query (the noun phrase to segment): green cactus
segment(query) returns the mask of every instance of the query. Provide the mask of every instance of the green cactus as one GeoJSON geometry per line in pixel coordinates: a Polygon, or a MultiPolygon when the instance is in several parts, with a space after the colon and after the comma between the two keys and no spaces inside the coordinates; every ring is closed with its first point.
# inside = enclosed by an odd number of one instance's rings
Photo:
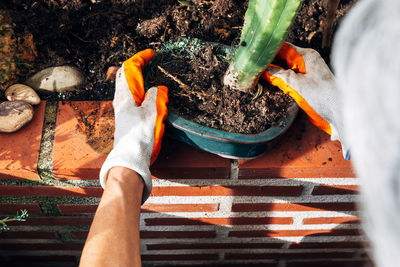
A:
{"type": "Polygon", "coordinates": [[[293,20],[297,11],[303,0],[250,0],[245,16],[245,23],[243,28],[239,47],[227,72],[224,77],[224,84],[231,88],[246,92],[257,85],[260,75],[264,72],[268,65],[273,59],[283,42],[285,35],[293,20]]]}

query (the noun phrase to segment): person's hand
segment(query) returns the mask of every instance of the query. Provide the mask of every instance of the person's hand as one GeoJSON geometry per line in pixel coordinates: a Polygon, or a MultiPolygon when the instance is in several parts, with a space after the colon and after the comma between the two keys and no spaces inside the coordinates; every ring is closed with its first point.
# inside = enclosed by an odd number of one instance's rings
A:
{"type": "Polygon", "coordinates": [[[343,139],[343,131],[341,115],[341,110],[336,82],[334,76],[318,52],[312,49],[301,48],[288,43],[285,43],[278,53],[278,56],[285,61],[290,69],[284,69],[271,65],[262,76],[273,85],[278,87],[285,93],[291,96],[306,113],[314,125],[331,135],[331,140],[339,140],[342,145],[343,155],[347,160],[350,157],[349,150],[343,139]]]}
{"type": "Polygon", "coordinates": [[[143,192],[142,203],[146,200],[151,192],[152,186],[152,180],[149,168],[157,157],[161,147],[161,142],[164,131],[164,124],[167,114],[168,88],[164,86],[152,87],[145,94],[142,72],[142,68],[147,65],[154,56],[154,50],[148,49],[138,53],[123,63],[122,67],[118,71],[116,77],[116,85],[115,94],[113,102],[115,118],[114,146],[104,163],[100,172],[100,183],[104,189],[109,170],[115,166],[120,166],[128,168],[135,171],[142,177],[145,186],[143,192]]]}

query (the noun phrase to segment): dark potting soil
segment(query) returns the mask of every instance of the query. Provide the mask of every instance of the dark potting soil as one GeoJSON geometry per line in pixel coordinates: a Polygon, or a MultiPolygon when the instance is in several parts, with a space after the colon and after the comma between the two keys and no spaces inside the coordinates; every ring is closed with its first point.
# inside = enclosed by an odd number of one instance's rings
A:
{"type": "Polygon", "coordinates": [[[280,118],[285,117],[288,105],[292,102],[291,98],[278,89],[265,82],[261,84],[249,93],[245,93],[225,87],[222,82],[222,78],[228,67],[233,51],[226,52],[225,48],[195,39],[194,40],[182,39],[177,42],[165,45],[162,51],[167,51],[156,56],[154,64],[149,67],[147,79],[150,86],[165,85],[169,88],[170,103],[168,109],[190,120],[211,127],[231,132],[253,134],[261,132],[279,123],[280,118]]]}
{"type": "MultiPolygon", "coordinates": [[[[166,0],[11,0],[0,2],[0,8],[10,11],[15,24],[15,35],[29,32],[33,34],[38,56],[29,72],[20,77],[21,83],[31,74],[47,67],[66,64],[78,66],[86,77],[86,83],[81,90],[74,92],[67,92],[50,96],[51,99],[66,100],[112,100],[114,93],[114,82],[106,79],[106,72],[109,66],[120,66],[122,62],[137,52],[146,48],[158,49],[164,41],[175,40],[181,37],[193,37],[232,46],[238,43],[248,0],[190,0],[186,1],[166,0]]],[[[172,93],[170,108],[177,111],[177,106],[189,109],[188,114],[201,114],[207,108],[209,113],[234,113],[242,102],[243,114],[235,118],[230,115],[225,119],[216,118],[212,120],[208,119],[212,125],[217,126],[221,124],[231,125],[235,122],[246,121],[249,132],[258,131],[274,122],[274,115],[267,124],[260,116],[271,111],[277,113],[284,110],[287,104],[287,98],[275,89],[264,90],[263,94],[253,101],[254,94],[244,95],[239,92],[228,92],[224,89],[218,91],[212,86],[204,86],[201,82],[198,86],[205,88],[204,94],[212,95],[208,104],[195,96],[191,96],[193,101],[178,103],[191,98],[172,93]],[[253,123],[247,121],[249,117],[258,117],[253,123]],[[259,122],[265,126],[255,126],[259,122]],[[256,111],[261,113],[255,116],[256,111]]],[[[325,22],[327,0],[305,0],[286,39],[297,45],[317,49],[328,63],[331,48],[321,49],[323,27],[325,22]]],[[[336,20],[343,16],[356,0],[342,0],[339,5],[336,20]]],[[[161,75],[158,84],[164,83],[172,87],[177,84],[161,75]]],[[[204,75],[206,71],[194,67],[193,72],[204,75]]],[[[212,56],[203,59],[205,64],[212,62],[212,56]]],[[[180,77],[188,84],[187,77],[180,77]]],[[[216,72],[217,68],[207,71],[216,72]]]]}

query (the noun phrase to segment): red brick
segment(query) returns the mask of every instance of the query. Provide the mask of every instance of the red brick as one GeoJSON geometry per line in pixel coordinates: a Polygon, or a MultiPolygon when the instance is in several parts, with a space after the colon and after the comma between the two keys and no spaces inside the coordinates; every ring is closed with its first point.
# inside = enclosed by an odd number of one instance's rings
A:
{"type": "MultiPolygon", "coordinates": [[[[202,204],[198,204],[192,203],[194,204],[146,204],[141,207],[141,213],[154,213],[175,212],[213,212],[218,211],[219,207],[219,203],[202,204]]],[[[93,214],[97,209],[98,205],[89,205],[67,204],[59,204],[58,207],[62,213],[67,215],[70,214],[93,214]]]]}
{"type": "Polygon", "coordinates": [[[68,197],[101,197],[103,190],[101,187],[70,187],[48,186],[14,186],[0,185],[0,195],[5,196],[58,196],[63,197],[61,196],[68,197]]]}
{"type": "Polygon", "coordinates": [[[357,260],[355,261],[313,261],[307,262],[303,261],[299,262],[288,262],[286,266],[287,267],[306,267],[304,266],[311,267],[361,267],[367,267],[367,261],[363,261],[357,260]]]}
{"type": "Polygon", "coordinates": [[[15,178],[20,179],[40,179],[37,170],[37,165],[40,147],[46,102],[42,101],[39,105],[35,107],[35,113],[31,122],[17,132],[8,134],[0,133],[0,179],[11,179],[15,178]]]}
{"type": "Polygon", "coordinates": [[[9,225],[22,225],[39,226],[44,225],[42,226],[63,225],[70,225],[74,226],[83,225],[91,225],[93,218],[89,217],[28,217],[25,222],[10,222],[9,225]]]}
{"type": "Polygon", "coordinates": [[[303,236],[357,236],[361,233],[356,229],[333,229],[315,230],[266,230],[244,231],[229,231],[229,237],[282,237],[303,236]]]}
{"type": "MultiPolygon", "coordinates": [[[[165,239],[174,238],[211,238],[215,237],[215,232],[213,231],[141,231],[140,234],[141,238],[144,239],[167,238],[165,239]]],[[[84,240],[87,238],[88,232],[86,231],[73,231],[72,230],[71,235],[74,239],[79,239],[84,240]]]]}
{"type": "Polygon", "coordinates": [[[114,120],[113,110],[111,101],[76,101],[72,102],[64,102],[59,104],[53,150],[53,172],[56,179],[98,179],[99,171],[107,155],[111,151],[113,144],[114,120]]]}
{"type": "Polygon", "coordinates": [[[23,204],[10,204],[0,203],[0,214],[9,214],[7,215],[13,214],[20,213],[21,210],[27,210],[29,215],[37,214],[41,214],[41,210],[39,205],[35,203],[23,204]]]}
{"type": "Polygon", "coordinates": [[[19,243],[0,243],[0,250],[19,251],[24,250],[28,251],[45,250],[45,251],[50,250],[75,250],[80,251],[83,249],[84,243],[27,243],[23,244],[19,243]]]}
{"type": "Polygon", "coordinates": [[[239,260],[269,259],[306,259],[329,258],[350,258],[354,256],[354,252],[320,252],[316,253],[228,253],[225,255],[225,259],[230,260],[239,260]]]}
{"type": "Polygon", "coordinates": [[[152,254],[148,255],[142,255],[141,257],[143,261],[160,261],[179,260],[194,261],[213,260],[217,260],[219,255],[215,254],[158,254],[150,255],[152,254]]]}
{"type": "Polygon", "coordinates": [[[359,218],[355,216],[350,216],[352,217],[328,217],[308,218],[304,218],[303,220],[303,224],[351,224],[360,223],[360,222],[359,218]]]}
{"type": "MultiPolygon", "coordinates": [[[[112,147],[113,142],[114,120],[112,105],[111,101],[107,102],[101,101],[91,101],[77,102],[63,102],[59,106],[53,155],[53,173],[57,179],[98,179],[98,174],[102,164],[112,147]]],[[[179,179],[188,178],[192,179],[217,178],[229,178],[230,166],[230,161],[170,139],[164,138],[162,149],[157,161],[152,168],[152,172],[155,178],[172,179],[179,179]]]]}
{"type": "Polygon", "coordinates": [[[211,238],[215,237],[215,232],[213,231],[141,231],[140,233],[140,237],[144,239],[165,238],[211,238]]]}
{"type": "Polygon", "coordinates": [[[3,239],[57,239],[58,237],[57,233],[55,232],[51,232],[31,231],[19,231],[17,232],[8,231],[1,233],[0,238],[3,239]]]}
{"type": "Polygon", "coordinates": [[[322,185],[314,187],[312,194],[315,195],[343,195],[354,194],[358,194],[359,190],[358,186],[354,185],[322,185]]]}
{"type": "Polygon", "coordinates": [[[153,187],[152,191],[151,196],[299,196],[302,190],[302,186],[188,186],[173,186],[169,187],[153,187]]]}
{"type": "Polygon", "coordinates": [[[357,211],[356,203],[351,202],[333,203],[326,203],[322,202],[320,203],[234,203],[232,206],[232,212],[264,212],[269,211],[267,212],[274,211],[357,211]]]}
{"type": "Polygon", "coordinates": [[[169,225],[257,225],[280,224],[293,224],[293,218],[289,217],[231,217],[227,218],[151,218],[145,219],[146,226],[169,225]]]}
{"type": "Polygon", "coordinates": [[[70,204],[59,204],[57,205],[62,214],[67,214],[65,215],[74,214],[93,214],[96,212],[98,205],[88,205],[70,204]]]}
{"type": "Polygon", "coordinates": [[[206,243],[184,244],[180,243],[168,244],[170,243],[162,244],[148,244],[147,247],[148,250],[181,250],[204,249],[278,249],[282,247],[283,243],[251,243],[248,242],[244,243],[206,243]]]}
{"type": "Polygon", "coordinates": [[[229,160],[201,150],[171,139],[165,136],[160,154],[157,160],[150,170],[155,178],[168,179],[225,179],[229,178],[230,172],[230,162],[229,160]]]}
{"type": "Polygon", "coordinates": [[[355,177],[352,169],[351,162],[343,159],[340,142],[330,142],[330,136],[311,124],[302,112],[301,114],[289,131],[282,137],[277,146],[270,150],[262,156],[256,159],[248,161],[240,161],[239,170],[239,178],[245,179],[250,178],[308,178],[331,177],[335,178],[340,177],[355,177]]]}
{"type": "Polygon", "coordinates": [[[327,248],[362,248],[364,247],[362,243],[358,242],[305,242],[301,243],[292,243],[289,248],[292,249],[310,249],[314,248],[318,249],[327,248]]]}
{"type": "Polygon", "coordinates": [[[218,211],[219,209],[219,204],[217,203],[205,204],[198,204],[195,203],[191,204],[146,204],[141,207],[141,212],[144,213],[151,213],[155,212],[159,213],[170,212],[211,212],[218,211]]]}

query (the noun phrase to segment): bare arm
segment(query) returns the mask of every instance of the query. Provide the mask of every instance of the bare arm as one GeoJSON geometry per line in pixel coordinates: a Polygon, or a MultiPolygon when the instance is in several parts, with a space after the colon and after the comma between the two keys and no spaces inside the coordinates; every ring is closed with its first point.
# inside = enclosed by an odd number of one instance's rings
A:
{"type": "Polygon", "coordinates": [[[81,256],[80,267],[91,266],[103,267],[108,266],[141,266],[140,251],[140,235],[139,230],[140,210],[143,188],[143,180],[136,172],[127,168],[117,166],[109,170],[105,189],[93,222],[81,256]]]}

